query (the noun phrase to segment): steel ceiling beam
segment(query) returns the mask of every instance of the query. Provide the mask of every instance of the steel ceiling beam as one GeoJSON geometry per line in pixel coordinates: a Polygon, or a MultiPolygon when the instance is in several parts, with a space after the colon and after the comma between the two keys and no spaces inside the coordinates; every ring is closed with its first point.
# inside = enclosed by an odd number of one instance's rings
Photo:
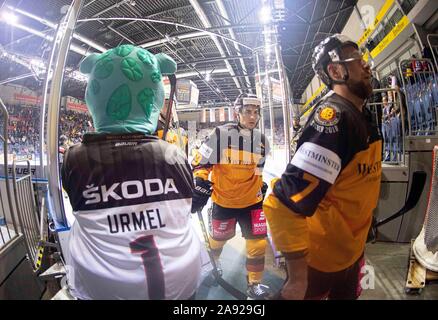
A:
{"type": "Polygon", "coordinates": [[[177,73],[176,76],[178,78],[184,78],[198,76],[201,72],[201,77],[202,75],[205,79],[206,74],[210,73],[211,74],[224,73],[228,73],[228,69],[227,68],[223,68],[221,69],[211,69],[198,72],[193,71],[187,72],[177,73]]]}
{"type": "MultiPolygon", "coordinates": [[[[210,28],[205,28],[205,31],[211,32],[213,33],[219,31],[226,30],[230,28],[237,29],[247,28],[250,29],[252,28],[255,29],[254,32],[261,32],[262,30],[261,26],[258,24],[233,24],[235,25],[223,26],[213,26],[210,28]]],[[[137,21],[129,21],[128,23],[121,25],[117,26],[117,28],[120,28],[125,27],[136,22],[137,21]]],[[[178,37],[181,35],[176,34],[170,36],[174,37],[178,37]]],[[[205,33],[201,36],[206,37],[210,35],[205,33]]],[[[148,16],[146,17],[148,18],[152,18],[152,15],[148,16]]],[[[186,33],[182,34],[182,35],[186,35],[184,34],[186,33]]],[[[187,35],[189,34],[191,33],[187,33],[187,35]]],[[[299,24],[302,25],[304,24],[299,24]]]]}
{"type": "MultiPolygon", "coordinates": [[[[195,11],[202,23],[205,28],[210,28],[211,24],[208,19],[204,11],[197,0],[189,0],[195,11]]],[[[213,40],[221,56],[225,58],[227,56],[226,55],[217,37],[218,36],[212,36],[212,40],[213,40]]],[[[228,60],[225,60],[225,63],[230,74],[234,76],[235,75],[234,71],[232,67],[229,63],[228,60]]],[[[239,82],[237,79],[233,78],[237,88],[239,88],[241,93],[243,93],[239,82]]]]}
{"type": "MultiPolygon", "coordinates": [[[[134,18],[99,18],[94,18],[90,19],[84,19],[78,20],[78,22],[93,21],[98,21],[100,22],[106,20],[112,21],[117,20],[129,20],[140,21],[146,23],[157,23],[183,26],[192,29],[204,31],[200,29],[189,26],[187,26],[177,23],[165,21],[160,21],[152,19],[134,18]]],[[[169,38],[164,35],[158,30],[153,26],[145,25],[149,28],[151,28],[167,41],[161,41],[160,45],[162,44],[179,59],[185,64],[185,59],[171,48],[169,46],[166,42],[171,42],[169,38]]],[[[194,67],[189,67],[194,70],[193,73],[185,73],[180,73],[176,74],[177,78],[187,77],[187,74],[190,76],[195,76],[202,77],[201,73],[194,67]]],[[[211,84],[207,84],[216,95],[220,98],[223,98],[219,95],[221,94],[220,90],[212,87],[211,84]]],[[[135,14],[140,16],[140,13],[133,7],[129,5],[128,9],[135,14]]],[[[190,51],[181,44],[185,49],[191,55],[190,51]]],[[[114,6],[107,8],[108,10],[114,8],[114,6]]],[[[123,2],[118,4],[120,5],[126,3],[123,2]]],[[[192,56],[193,60],[196,58],[192,56]]],[[[133,43],[129,38],[128,40],[133,43]]],[[[147,47],[143,45],[142,47],[147,47]]],[[[224,98],[227,99],[227,97],[224,98]]]]}
{"type": "MultiPolygon", "coordinates": [[[[334,16],[338,16],[340,13],[344,13],[343,12],[354,8],[354,5],[351,5],[342,9],[338,10],[335,12],[329,15],[321,17],[320,19],[313,21],[312,22],[310,25],[313,25],[318,23],[322,21],[324,21],[334,16]]],[[[344,2],[343,0],[342,4],[342,6],[344,2]]],[[[342,8],[342,7],[343,6],[339,7],[342,8]]],[[[328,2],[330,2],[329,0],[328,2]]]]}
{"type": "MultiPolygon", "coordinates": [[[[163,21],[152,19],[144,18],[128,17],[115,17],[113,18],[90,18],[80,19],[76,22],[99,21],[138,21],[149,22],[153,23],[171,25],[178,26],[189,29],[194,30],[198,32],[202,32],[206,35],[218,38],[218,37],[231,42],[235,42],[240,45],[248,49],[252,52],[254,49],[238,41],[232,39],[223,35],[208,31],[208,28],[200,28],[169,21],[163,21]]],[[[147,46],[149,42],[141,44],[137,45],[143,46],[147,46]]]]}
{"type": "Polygon", "coordinates": [[[93,18],[98,17],[103,14],[115,8],[117,8],[129,2],[131,0],[121,0],[123,1],[118,1],[114,4],[98,12],[92,16],[93,18]]]}
{"type": "MultiPolygon", "coordinates": [[[[17,28],[27,32],[51,42],[53,41],[54,37],[46,34],[43,32],[27,26],[19,23],[11,23],[11,25],[17,28]]],[[[70,47],[72,51],[82,55],[86,56],[91,53],[87,50],[77,45],[72,43],[70,47]]]]}
{"type": "MultiPolygon", "coordinates": [[[[316,0],[314,3],[314,4],[311,16],[309,23],[310,23],[311,23],[315,14],[318,2],[318,0],[316,0]]],[[[297,71],[300,60],[304,50],[304,46],[302,46],[298,60],[295,68],[294,73],[297,71]]],[[[304,41],[305,44],[307,41],[308,36],[310,31],[310,24],[309,24],[304,41]]],[[[331,2],[327,1],[327,5],[331,2]]],[[[327,9],[327,6],[326,7],[327,9]]]]}
{"type": "MultiPolygon", "coordinates": [[[[184,63],[185,63],[185,57],[183,57],[170,47],[169,44],[165,44],[164,46],[171,52],[180,60],[184,63]]],[[[144,21],[143,21],[147,27],[151,29],[155,32],[159,34],[162,38],[168,38],[167,36],[163,34],[156,28],[152,25],[150,25],[144,21]]],[[[220,98],[223,98],[219,95],[222,93],[218,89],[213,87],[210,83],[208,83],[204,80],[205,82],[216,95],[220,98]]],[[[196,67],[190,66],[190,69],[192,69],[198,77],[202,77],[201,73],[199,71],[196,67]]],[[[196,59],[186,47],[180,41],[179,43],[189,54],[194,61],[196,59]]],[[[135,15],[140,15],[140,13],[134,7],[130,6],[128,11],[132,11],[135,15]]],[[[181,74],[179,76],[181,79],[181,74]]]]}
{"type": "MultiPolygon", "coordinates": [[[[44,25],[49,27],[52,29],[56,30],[57,26],[57,24],[49,20],[28,12],[11,6],[7,6],[7,8],[14,12],[18,13],[39,22],[44,25]]],[[[106,48],[97,43],[93,40],[79,34],[75,32],[73,35],[73,39],[74,38],[101,52],[106,51],[106,48]]]]}
{"type": "Polygon", "coordinates": [[[179,66],[183,66],[191,64],[209,63],[214,62],[220,62],[226,60],[246,59],[252,59],[252,57],[254,56],[250,55],[241,56],[243,55],[238,55],[236,56],[229,56],[225,58],[222,57],[218,58],[210,58],[201,60],[197,60],[192,62],[180,64],[177,65],[179,66]]]}
{"type": "MultiPolygon", "coordinates": [[[[218,85],[212,81],[209,83],[203,78],[201,74],[197,68],[193,66],[189,66],[190,69],[194,70],[198,77],[200,77],[205,84],[209,87],[212,92],[220,98],[222,98],[220,95],[222,94],[220,90],[218,89],[218,85]],[[211,83],[213,83],[216,87],[215,89],[211,83]]],[[[170,48],[170,46],[166,44],[165,47],[173,53],[184,63],[186,63],[185,58],[180,55],[176,52],[170,48]]],[[[197,60],[196,59],[188,49],[182,42],[178,42],[180,46],[182,46],[191,57],[193,60],[197,60]]],[[[157,29],[152,25],[150,27],[162,37],[167,39],[167,36],[163,34],[157,29]]],[[[137,10],[131,9],[135,12],[137,10]]],[[[225,95],[225,100],[227,100],[227,98],[225,95]]],[[[134,13],[138,14],[140,13],[136,12],[134,13]]],[[[176,47],[176,43],[174,46],[176,47]]]]}
{"type": "MultiPolygon", "coordinates": [[[[225,21],[225,25],[230,25],[230,21],[231,21],[227,11],[222,1],[223,0],[216,0],[216,4],[218,5],[219,11],[223,17],[224,23],[225,21]]],[[[241,57],[239,60],[243,73],[247,74],[247,69],[244,61],[241,57]]],[[[237,38],[232,28],[231,27],[228,31],[232,39],[237,40],[237,38]]],[[[245,76],[245,85],[247,88],[251,86],[251,82],[249,78],[245,76]]],[[[239,46],[235,43],[233,43],[235,48],[237,52],[240,52],[239,46]]],[[[250,88],[250,92],[252,93],[253,92],[250,88]]]]}
{"type": "Polygon", "coordinates": [[[255,77],[255,75],[250,75],[246,74],[248,75],[233,75],[235,76],[227,75],[221,76],[221,79],[232,78],[240,78],[251,77],[255,77]]]}

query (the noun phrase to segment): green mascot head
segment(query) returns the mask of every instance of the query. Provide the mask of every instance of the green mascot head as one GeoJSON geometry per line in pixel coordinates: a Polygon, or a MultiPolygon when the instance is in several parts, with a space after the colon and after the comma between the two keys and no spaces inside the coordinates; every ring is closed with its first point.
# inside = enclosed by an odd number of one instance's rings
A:
{"type": "Polygon", "coordinates": [[[131,45],[122,45],[100,54],[91,54],[83,60],[80,66],[80,71],[88,76],[85,99],[93,119],[95,130],[102,133],[118,133],[141,132],[147,134],[151,134],[155,132],[160,111],[164,102],[164,87],[162,79],[162,75],[174,74],[176,70],[176,64],[174,60],[165,54],[154,55],[142,48],[131,45]]]}

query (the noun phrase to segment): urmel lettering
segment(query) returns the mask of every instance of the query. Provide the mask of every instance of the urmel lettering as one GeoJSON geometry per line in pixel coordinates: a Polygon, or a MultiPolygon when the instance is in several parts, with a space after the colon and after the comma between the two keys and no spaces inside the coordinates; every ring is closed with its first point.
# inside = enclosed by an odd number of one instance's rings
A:
{"type": "Polygon", "coordinates": [[[155,229],[164,228],[166,225],[164,221],[161,216],[159,209],[149,209],[136,212],[116,214],[107,216],[109,232],[113,234],[118,233],[122,233],[135,231],[142,230],[151,230],[155,229]]]}

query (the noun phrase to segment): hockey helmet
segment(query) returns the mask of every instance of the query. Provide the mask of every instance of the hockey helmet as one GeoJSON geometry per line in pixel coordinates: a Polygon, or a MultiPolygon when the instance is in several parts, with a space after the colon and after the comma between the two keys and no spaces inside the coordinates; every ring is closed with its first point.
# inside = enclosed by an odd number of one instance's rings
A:
{"type": "Polygon", "coordinates": [[[244,127],[241,117],[245,110],[244,110],[246,106],[256,106],[257,108],[257,112],[258,118],[256,124],[257,125],[260,119],[261,111],[261,101],[256,95],[248,93],[241,93],[236,99],[234,104],[235,116],[239,125],[244,127]]]}
{"type": "Polygon", "coordinates": [[[236,99],[234,103],[234,107],[236,112],[241,112],[244,107],[248,105],[253,105],[257,106],[260,111],[261,105],[261,101],[255,94],[245,93],[241,93],[236,99]]]}
{"type": "Polygon", "coordinates": [[[325,39],[315,47],[312,57],[312,68],[324,84],[330,87],[334,84],[339,84],[344,83],[349,79],[348,70],[345,66],[345,63],[359,59],[362,59],[363,56],[367,51],[365,47],[359,47],[356,43],[346,36],[339,34],[335,34],[325,39]],[[345,74],[342,80],[334,80],[328,75],[327,66],[331,63],[337,63],[343,65],[345,70],[345,74]],[[357,49],[361,54],[360,58],[350,58],[342,60],[341,57],[341,49],[348,46],[351,46],[357,49]]]}

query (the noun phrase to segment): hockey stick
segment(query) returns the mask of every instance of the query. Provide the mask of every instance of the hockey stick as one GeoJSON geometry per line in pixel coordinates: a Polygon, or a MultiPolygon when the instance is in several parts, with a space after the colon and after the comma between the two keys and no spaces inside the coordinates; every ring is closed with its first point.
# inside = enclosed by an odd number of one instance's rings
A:
{"type": "Polygon", "coordinates": [[[168,76],[169,81],[171,86],[166,115],[165,124],[163,131],[163,133],[162,140],[166,141],[167,131],[168,133],[171,118],[172,114],[172,110],[173,104],[176,88],[176,77],[174,74],[168,76]]]}
{"type": "Polygon", "coordinates": [[[234,287],[222,278],[222,276],[219,271],[215,260],[213,256],[212,251],[209,240],[206,227],[202,215],[202,210],[198,210],[197,213],[206,246],[210,261],[213,267],[213,275],[217,283],[224,289],[238,300],[247,300],[247,296],[242,292],[234,287]]]}
{"type": "Polygon", "coordinates": [[[427,174],[423,171],[415,171],[413,174],[411,188],[407,200],[404,205],[399,211],[384,219],[377,222],[374,226],[377,232],[377,228],[403,215],[416,206],[424,188],[425,183],[427,174]]]}

